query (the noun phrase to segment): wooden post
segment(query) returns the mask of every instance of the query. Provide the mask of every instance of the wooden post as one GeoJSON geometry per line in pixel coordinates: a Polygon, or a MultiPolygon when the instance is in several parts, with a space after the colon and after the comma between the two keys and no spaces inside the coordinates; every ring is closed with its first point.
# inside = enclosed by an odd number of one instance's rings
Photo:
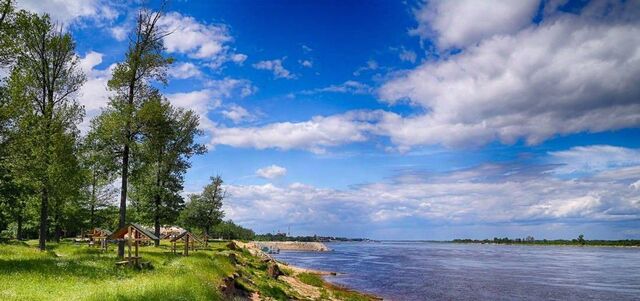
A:
{"type": "Polygon", "coordinates": [[[128,227],[127,232],[126,241],[127,239],[128,251],[128,261],[131,261],[131,245],[132,231],[132,227],[128,227]]]}
{"type": "Polygon", "coordinates": [[[188,234],[186,235],[185,236],[185,251],[184,255],[187,256],[188,256],[189,250],[189,238],[188,234]]]}

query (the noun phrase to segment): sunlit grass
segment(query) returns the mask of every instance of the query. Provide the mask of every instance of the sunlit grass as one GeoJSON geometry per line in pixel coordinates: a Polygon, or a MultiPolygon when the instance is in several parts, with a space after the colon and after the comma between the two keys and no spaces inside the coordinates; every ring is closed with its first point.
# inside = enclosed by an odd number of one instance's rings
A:
{"type": "MultiPolygon", "coordinates": [[[[69,241],[56,244],[52,242],[44,253],[36,249],[37,241],[0,243],[0,300],[168,300],[224,300],[230,296],[223,296],[219,289],[226,279],[234,279],[234,287],[246,295],[256,292],[273,300],[307,300],[286,283],[267,276],[267,265],[263,259],[251,255],[247,250],[233,251],[227,248],[225,242],[212,243],[207,250],[191,251],[188,257],[172,254],[168,245],[141,247],[140,253],[142,260],[152,263],[150,268],[139,269],[115,265],[117,261],[115,246],[106,252],[81,244],[75,244],[69,241]],[[228,256],[233,252],[238,264],[234,264],[228,256]]],[[[322,292],[336,299],[351,300],[371,300],[363,295],[326,284],[318,275],[304,273],[296,276],[302,281],[321,288],[322,292]]],[[[285,269],[289,275],[291,270],[285,269]]]]}
{"type": "MultiPolygon", "coordinates": [[[[144,261],[151,261],[153,269],[138,271],[131,268],[116,266],[116,248],[104,253],[97,249],[70,243],[50,244],[46,252],[41,252],[36,249],[35,242],[21,243],[0,244],[0,300],[175,300],[222,300],[217,288],[221,283],[222,279],[233,272],[234,268],[226,257],[218,255],[216,251],[201,251],[193,252],[187,257],[171,254],[167,245],[160,248],[150,247],[142,247],[140,253],[144,261]]],[[[213,245],[217,249],[224,248],[223,244],[213,245]]]]}

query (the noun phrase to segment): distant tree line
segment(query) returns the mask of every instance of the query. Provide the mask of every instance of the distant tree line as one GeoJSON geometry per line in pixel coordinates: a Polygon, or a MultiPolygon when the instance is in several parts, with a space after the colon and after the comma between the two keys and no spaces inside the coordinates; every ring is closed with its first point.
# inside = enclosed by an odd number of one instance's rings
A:
{"type": "Polygon", "coordinates": [[[528,236],[525,238],[519,238],[511,239],[507,237],[501,238],[494,237],[492,240],[490,239],[479,240],[475,239],[454,239],[453,242],[458,243],[471,243],[494,244],[520,244],[543,245],[569,245],[592,246],[640,246],[640,240],[588,240],[584,239],[584,235],[580,234],[576,239],[566,240],[567,239],[546,240],[548,239],[536,240],[532,236],[528,236]]]}
{"type": "Polygon", "coordinates": [[[285,233],[278,233],[274,234],[270,233],[255,235],[255,240],[260,241],[288,241],[311,242],[320,242],[343,241],[343,242],[350,241],[365,241],[368,239],[358,238],[334,237],[332,236],[319,236],[315,235],[311,236],[289,236],[285,233]]]}
{"type": "MultiPolygon", "coordinates": [[[[112,70],[111,78],[108,82],[109,102],[100,115],[92,119],[87,133],[81,133],[78,126],[86,115],[77,98],[86,78],[81,69],[74,39],[64,26],[51,20],[48,14],[40,15],[16,8],[12,0],[0,0],[0,67],[9,74],[0,78],[0,237],[14,237],[18,239],[39,238],[39,249],[45,250],[47,241],[78,235],[94,226],[114,230],[130,222],[152,225],[155,234],[159,236],[160,226],[177,223],[191,229],[197,229],[212,236],[249,237],[251,232],[230,222],[222,222],[222,202],[226,195],[221,177],[214,177],[201,193],[192,195],[185,201],[182,194],[185,174],[191,165],[189,159],[207,150],[195,140],[201,135],[198,114],[173,106],[161,92],[160,87],[168,85],[167,69],[174,59],[167,56],[162,40],[167,34],[158,25],[163,15],[164,2],[159,10],[140,9],[131,28],[126,52],[112,70]]],[[[124,244],[120,243],[119,256],[124,255],[124,244]]]]}

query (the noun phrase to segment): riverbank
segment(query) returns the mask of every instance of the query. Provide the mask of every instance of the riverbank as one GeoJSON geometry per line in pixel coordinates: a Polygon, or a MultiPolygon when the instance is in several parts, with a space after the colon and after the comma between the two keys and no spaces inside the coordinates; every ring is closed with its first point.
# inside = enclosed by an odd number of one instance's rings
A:
{"type": "Polygon", "coordinates": [[[142,268],[115,266],[117,259],[114,246],[107,252],[82,244],[75,244],[69,241],[48,244],[46,253],[36,250],[37,241],[0,243],[0,300],[308,300],[312,299],[333,300],[351,300],[355,301],[376,300],[374,297],[328,284],[320,278],[323,272],[308,270],[290,266],[274,260],[256,249],[241,243],[218,242],[212,243],[205,249],[190,252],[188,256],[176,255],[171,252],[169,244],[165,242],[158,248],[152,246],[140,248],[141,261],[149,263],[142,268]]]}
{"type": "Polygon", "coordinates": [[[285,241],[254,241],[252,243],[261,248],[266,247],[270,249],[288,250],[295,251],[302,251],[325,252],[330,251],[330,249],[324,244],[320,242],[307,242],[285,241]]]}

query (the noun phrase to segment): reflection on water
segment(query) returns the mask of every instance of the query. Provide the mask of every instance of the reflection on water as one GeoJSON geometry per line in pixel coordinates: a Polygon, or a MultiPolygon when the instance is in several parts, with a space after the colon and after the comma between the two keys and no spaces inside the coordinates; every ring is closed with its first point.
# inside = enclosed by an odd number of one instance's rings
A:
{"type": "Polygon", "coordinates": [[[332,252],[318,253],[283,251],[276,258],[298,266],[345,273],[325,279],[359,290],[370,292],[391,300],[438,300],[442,299],[457,300],[640,300],[640,248],[535,246],[493,245],[409,242],[384,242],[380,243],[329,243],[332,252]]]}

